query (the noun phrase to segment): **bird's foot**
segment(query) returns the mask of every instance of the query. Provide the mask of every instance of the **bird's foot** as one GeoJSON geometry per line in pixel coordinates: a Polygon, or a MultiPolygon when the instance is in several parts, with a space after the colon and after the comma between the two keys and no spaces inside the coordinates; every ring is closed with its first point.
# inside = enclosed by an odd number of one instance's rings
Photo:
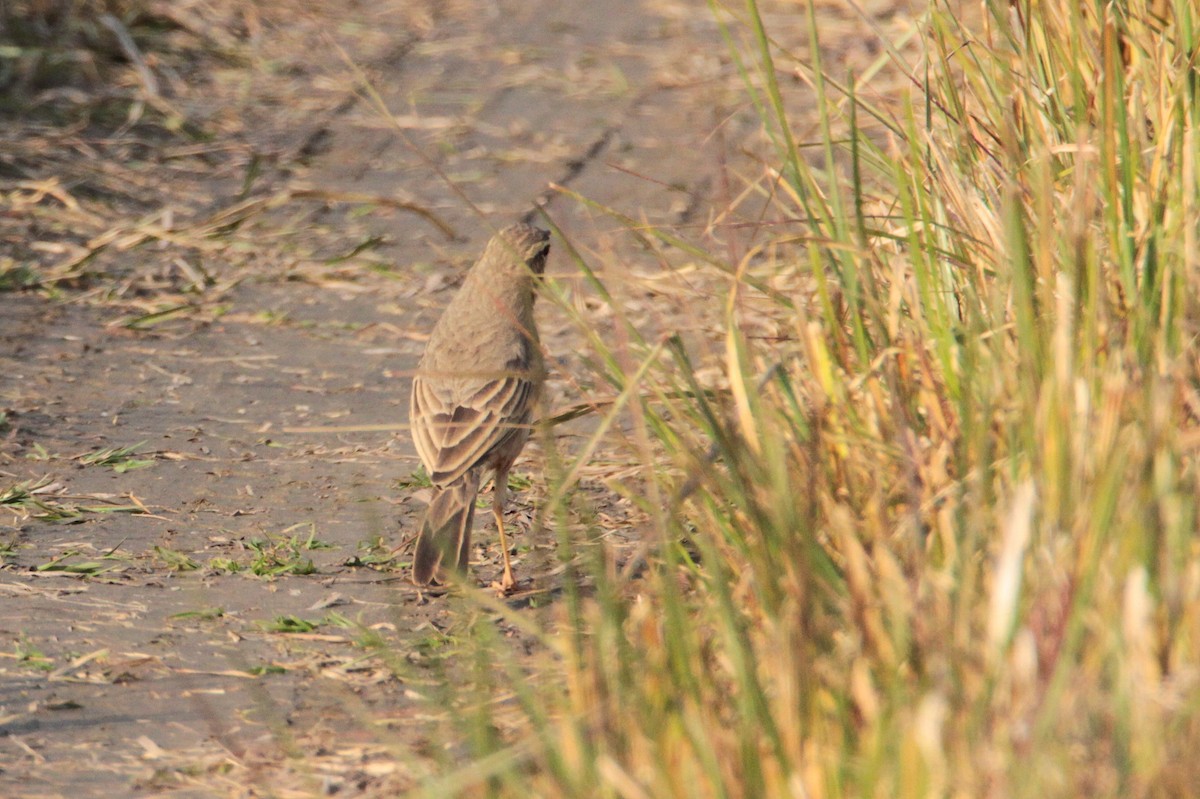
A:
{"type": "Polygon", "coordinates": [[[498,596],[506,596],[511,594],[518,588],[519,584],[511,572],[506,570],[503,574],[500,580],[493,581],[490,587],[497,591],[498,596]]]}

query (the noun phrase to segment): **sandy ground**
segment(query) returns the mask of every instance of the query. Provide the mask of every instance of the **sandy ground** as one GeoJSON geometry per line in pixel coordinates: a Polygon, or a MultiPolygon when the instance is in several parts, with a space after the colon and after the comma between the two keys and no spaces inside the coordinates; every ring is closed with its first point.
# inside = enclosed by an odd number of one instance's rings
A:
{"type": "MultiPolygon", "coordinates": [[[[0,795],[21,796],[390,795],[437,770],[444,757],[427,728],[409,722],[429,715],[452,663],[461,615],[453,598],[423,598],[404,582],[410,533],[425,492],[410,482],[416,463],[405,429],[409,373],[424,337],[491,229],[517,219],[540,201],[564,235],[619,288],[624,274],[671,276],[668,255],[635,237],[619,221],[552,189],[551,184],[733,255],[750,244],[731,227],[722,237],[707,227],[724,212],[753,223],[769,150],[726,47],[705,4],[620,2],[285,2],[202,21],[213,6],[182,3],[239,55],[164,70],[162,93],[169,107],[211,135],[201,141],[99,126],[69,133],[43,131],[39,146],[4,161],[0,268],[29,260],[64,276],[56,292],[0,291],[0,795]],[[89,463],[87,455],[137,445],[113,464],[89,463]],[[364,77],[393,115],[388,120],[356,86],[364,77]],[[39,179],[82,205],[79,217],[39,179]]],[[[532,483],[512,499],[519,569],[530,595],[553,598],[554,558],[551,537],[537,530],[536,499],[544,493],[540,450],[532,446],[516,471],[532,483]]],[[[542,329],[554,368],[551,408],[567,407],[595,391],[564,309],[542,304],[542,329]]],[[[625,308],[654,328],[704,335],[721,303],[690,304],[687,294],[628,291],[625,308]]],[[[864,24],[839,4],[822,6],[827,69],[865,68],[878,55],[864,24]]],[[[606,484],[604,468],[587,473],[583,489],[615,542],[636,539],[637,516],[606,484]]],[[[589,299],[559,239],[549,270],[562,281],[567,305],[603,327],[605,310],[589,299]]],[[[802,58],[807,40],[803,14],[785,4],[767,21],[802,58]]],[[[498,553],[490,523],[477,534],[476,576],[483,585],[498,573],[498,553]]],[[[780,68],[797,119],[814,112],[804,83],[780,68]]],[[[893,3],[866,4],[872,22],[888,30],[904,29],[893,3]]],[[[569,450],[589,426],[586,419],[556,428],[556,443],[569,450]]]]}

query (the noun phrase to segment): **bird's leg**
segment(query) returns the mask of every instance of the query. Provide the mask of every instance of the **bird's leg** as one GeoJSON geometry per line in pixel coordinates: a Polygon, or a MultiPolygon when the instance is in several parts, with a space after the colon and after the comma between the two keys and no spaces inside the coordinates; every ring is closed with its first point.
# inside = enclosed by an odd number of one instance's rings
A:
{"type": "Polygon", "coordinates": [[[509,556],[509,548],[505,532],[503,515],[507,489],[508,469],[497,470],[495,477],[493,499],[493,511],[498,531],[504,566],[503,575],[499,585],[500,589],[507,593],[516,587],[517,583],[512,572],[509,556]]]}

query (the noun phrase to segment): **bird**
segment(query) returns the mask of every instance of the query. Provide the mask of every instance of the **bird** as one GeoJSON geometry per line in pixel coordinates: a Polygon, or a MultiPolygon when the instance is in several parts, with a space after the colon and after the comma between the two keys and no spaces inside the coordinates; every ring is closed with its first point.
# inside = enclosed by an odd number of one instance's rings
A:
{"type": "Polygon", "coordinates": [[[503,576],[497,587],[506,594],[515,587],[503,517],[509,471],[527,441],[546,374],[534,316],[535,288],[543,273],[550,247],[548,231],[520,222],[500,230],[491,239],[435,325],[413,376],[410,419],[414,445],[434,487],[429,505],[419,528],[412,563],[412,581],[418,586],[429,586],[449,565],[461,572],[467,571],[476,496],[488,472],[495,474],[492,505],[503,557],[503,576]]]}

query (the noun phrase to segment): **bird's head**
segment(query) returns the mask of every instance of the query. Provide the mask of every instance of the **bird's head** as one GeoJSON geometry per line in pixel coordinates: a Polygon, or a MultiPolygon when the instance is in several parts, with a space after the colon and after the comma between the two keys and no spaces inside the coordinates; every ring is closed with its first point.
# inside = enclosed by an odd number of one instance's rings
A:
{"type": "Polygon", "coordinates": [[[504,269],[515,269],[522,272],[529,271],[536,275],[541,275],[544,270],[550,246],[549,232],[524,223],[518,223],[505,228],[497,233],[490,241],[483,258],[496,264],[502,264],[504,269]]]}

